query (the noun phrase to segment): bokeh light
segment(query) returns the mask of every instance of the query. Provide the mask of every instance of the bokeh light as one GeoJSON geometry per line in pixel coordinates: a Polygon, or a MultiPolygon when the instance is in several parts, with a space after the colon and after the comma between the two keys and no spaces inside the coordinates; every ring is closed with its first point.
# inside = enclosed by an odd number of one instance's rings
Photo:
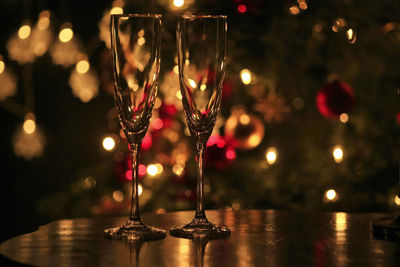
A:
{"type": "Polygon", "coordinates": [[[64,43],[66,43],[70,41],[73,37],[74,34],[71,28],[67,27],[63,29],[59,32],[59,40],[64,43]]]}
{"type": "Polygon", "coordinates": [[[336,163],[338,163],[342,162],[344,154],[343,149],[341,146],[338,145],[333,148],[332,153],[334,159],[336,163]]]}
{"type": "Polygon", "coordinates": [[[337,198],[337,194],[335,190],[334,189],[330,189],[326,191],[325,194],[325,199],[328,201],[335,201],[337,198]]]}
{"type": "Polygon", "coordinates": [[[147,166],[147,172],[150,176],[154,176],[158,174],[158,169],[156,165],[155,164],[151,164],[147,166]]]}
{"type": "Polygon", "coordinates": [[[238,12],[243,13],[244,13],[248,10],[247,9],[246,5],[242,4],[238,5],[238,9],[237,7],[238,12]]]}
{"type": "Polygon", "coordinates": [[[247,69],[243,69],[242,71],[241,69],[240,76],[243,84],[247,85],[251,83],[252,78],[251,76],[251,72],[247,69]]]}
{"type": "Polygon", "coordinates": [[[339,120],[343,123],[347,123],[349,119],[349,117],[347,113],[342,113],[339,118],[339,120]]]}
{"type": "Polygon", "coordinates": [[[104,138],[102,144],[104,149],[108,151],[112,151],[115,147],[115,141],[113,137],[112,137],[109,136],[104,138]]]}
{"type": "Polygon", "coordinates": [[[26,39],[30,36],[31,32],[31,27],[28,25],[23,25],[19,28],[18,33],[18,37],[21,39],[26,39]]]}
{"type": "Polygon", "coordinates": [[[30,134],[34,133],[36,129],[36,124],[34,120],[32,119],[28,119],[24,121],[23,125],[23,129],[25,133],[30,134]]]}
{"type": "Polygon", "coordinates": [[[88,60],[80,60],[76,65],[76,71],[81,74],[87,73],[90,68],[90,62],[89,64],[88,60]]]}
{"type": "Polygon", "coordinates": [[[173,5],[176,7],[182,7],[184,4],[184,0],[173,0],[173,5]]]}
{"type": "Polygon", "coordinates": [[[267,149],[266,154],[266,159],[268,163],[268,164],[272,165],[275,164],[275,163],[277,159],[278,153],[276,148],[275,147],[271,147],[267,149]]]}
{"type": "Polygon", "coordinates": [[[394,199],[395,204],[398,206],[400,206],[400,199],[399,195],[396,195],[394,199]]]}
{"type": "Polygon", "coordinates": [[[115,190],[112,195],[113,199],[117,202],[122,202],[124,200],[124,196],[123,192],[119,190],[115,190]]]}
{"type": "Polygon", "coordinates": [[[4,61],[0,59],[0,74],[4,72],[5,66],[5,65],[4,61]]]}

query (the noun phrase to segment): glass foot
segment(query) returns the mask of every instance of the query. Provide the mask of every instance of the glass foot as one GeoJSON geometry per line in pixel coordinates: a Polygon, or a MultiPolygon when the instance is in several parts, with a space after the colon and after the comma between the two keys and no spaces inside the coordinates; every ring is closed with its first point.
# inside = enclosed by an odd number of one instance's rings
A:
{"type": "Polygon", "coordinates": [[[192,222],[186,225],[176,226],[169,230],[170,234],[173,236],[191,239],[212,239],[229,236],[231,232],[228,226],[222,225],[217,225],[210,223],[207,219],[199,218],[194,218],[192,222]]]}
{"type": "Polygon", "coordinates": [[[129,220],[125,225],[118,227],[109,228],[104,230],[104,235],[109,238],[117,240],[131,241],[144,240],[155,240],[165,238],[167,232],[163,229],[145,225],[141,221],[137,221],[129,220]]]}

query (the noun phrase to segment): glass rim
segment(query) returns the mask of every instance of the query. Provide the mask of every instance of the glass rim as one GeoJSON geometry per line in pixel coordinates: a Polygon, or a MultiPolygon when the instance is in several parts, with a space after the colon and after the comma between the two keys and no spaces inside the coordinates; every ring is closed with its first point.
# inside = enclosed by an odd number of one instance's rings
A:
{"type": "Polygon", "coordinates": [[[109,15],[113,18],[114,17],[131,17],[148,18],[162,18],[162,15],[160,14],[139,14],[129,13],[127,14],[113,14],[109,15]]]}
{"type": "Polygon", "coordinates": [[[227,19],[227,15],[192,15],[186,14],[184,15],[180,15],[181,18],[186,19],[198,19],[205,18],[216,19],[218,18],[227,19]]]}

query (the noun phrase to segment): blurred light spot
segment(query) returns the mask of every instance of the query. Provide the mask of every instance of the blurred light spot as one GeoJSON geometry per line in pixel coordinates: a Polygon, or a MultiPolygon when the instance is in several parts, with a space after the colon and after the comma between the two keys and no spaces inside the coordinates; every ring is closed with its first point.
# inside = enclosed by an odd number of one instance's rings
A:
{"type": "Polygon", "coordinates": [[[243,13],[244,13],[248,10],[247,9],[246,5],[242,4],[238,5],[238,9],[237,7],[238,12],[243,13]]]}
{"type": "Polygon", "coordinates": [[[261,138],[260,135],[256,134],[253,134],[248,140],[248,145],[249,143],[250,147],[255,147],[261,142],[261,138]]]}
{"type": "Polygon", "coordinates": [[[23,129],[25,133],[30,134],[34,133],[36,129],[36,125],[35,121],[31,119],[28,119],[24,121],[23,125],[23,129]]]}
{"type": "Polygon", "coordinates": [[[153,109],[154,107],[154,109],[158,109],[162,106],[162,102],[161,98],[157,97],[155,101],[153,109]]]}
{"type": "Polygon", "coordinates": [[[332,154],[336,163],[338,163],[342,162],[344,153],[342,147],[338,145],[333,148],[332,154]]]}
{"type": "Polygon", "coordinates": [[[62,29],[59,33],[59,40],[64,43],[69,42],[73,37],[73,32],[71,28],[66,28],[62,29]]]}
{"type": "Polygon", "coordinates": [[[115,14],[123,14],[123,9],[120,7],[113,7],[110,11],[110,15],[115,14]]]}
{"type": "Polygon", "coordinates": [[[122,202],[124,199],[124,195],[122,191],[118,190],[117,190],[113,192],[112,196],[114,200],[118,202],[122,202]]]}
{"type": "Polygon", "coordinates": [[[295,15],[299,14],[300,10],[297,6],[294,5],[290,7],[289,10],[290,14],[295,15]]]}
{"type": "Polygon", "coordinates": [[[125,173],[125,178],[128,180],[132,180],[132,170],[127,170],[125,173]]]}
{"type": "Polygon", "coordinates": [[[235,150],[231,149],[229,149],[227,150],[225,155],[227,159],[232,160],[236,158],[236,154],[235,150]]]}
{"type": "Polygon", "coordinates": [[[161,129],[163,127],[163,123],[162,119],[158,118],[156,118],[152,123],[152,127],[157,130],[161,129]]]}
{"type": "Polygon", "coordinates": [[[179,66],[177,65],[176,64],[173,68],[173,72],[178,75],[179,73],[179,66]]]}
{"type": "Polygon", "coordinates": [[[296,97],[295,99],[294,97],[293,104],[294,108],[298,110],[300,110],[304,108],[304,100],[300,97],[296,97]]]}
{"type": "Polygon", "coordinates": [[[0,60],[0,74],[3,73],[3,72],[5,68],[5,64],[3,60],[0,60]]]}
{"type": "Polygon", "coordinates": [[[191,79],[188,79],[188,82],[191,87],[195,89],[196,87],[197,89],[197,86],[195,81],[191,79]]]}
{"type": "Polygon", "coordinates": [[[139,196],[142,195],[143,191],[143,188],[141,184],[138,184],[138,194],[139,196]]]}
{"type": "Polygon", "coordinates": [[[179,134],[175,131],[169,131],[168,135],[167,136],[167,137],[170,141],[174,143],[178,141],[179,137],[179,134]]]}
{"type": "Polygon", "coordinates": [[[157,174],[161,174],[163,172],[163,168],[162,164],[158,163],[155,164],[155,165],[157,169],[157,174]]]}
{"type": "Polygon", "coordinates": [[[50,24],[50,11],[46,10],[43,10],[39,15],[39,19],[37,25],[40,30],[44,30],[48,28],[50,24]]]}
{"type": "Polygon", "coordinates": [[[147,173],[151,176],[153,176],[157,175],[158,171],[157,166],[155,164],[152,164],[148,165],[147,169],[147,173]]]}
{"type": "Polygon", "coordinates": [[[342,113],[339,118],[342,123],[347,123],[349,119],[349,117],[347,113],[342,113]]]}
{"type": "Polygon", "coordinates": [[[151,148],[152,144],[152,138],[150,134],[146,134],[144,138],[143,139],[141,147],[142,149],[147,150],[151,148]]]}
{"type": "Polygon", "coordinates": [[[93,188],[96,184],[96,180],[93,177],[89,176],[87,177],[83,180],[82,187],[85,189],[89,189],[93,188]]]}
{"type": "Polygon", "coordinates": [[[274,147],[270,147],[266,152],[266,159],[268,163],[268,164],[272,165],[275,164],[275,163],[277,159],[277,149],[274,147]]]}
{"type": "Polygon", "coordinates": [[[81,74],[82,74],[86,73],[89,69],[90,67],[90,63],[86,60],[83,60],[79,61],[76,65],[76,71],[81,74]]]}
{"type": "Polygon", "coordinates": [[[111,137],[105,137],[103,140],[102,144],[104,149],[108,151],[110,151],[114,149],[115,145],[115,140],[111,137]]]}
{"type": "Polygon", "coordinates": [[[31,32],[31,27],[28,25],[24,25],[20,27],[18,31],[18,36],[20,39],[24,39],[28,38],[31,32]]]}
{"type": "Polygon", "coordinates": [[[175,164],[174,166],[173,164],[172,170],[175,175],[179,176],[183,173],[184,169],[184,165],[183,167],[181,164],[175,164]]]}
{"type": "Polygon", "coordinates": [[[207,87],[206,84],[202,84],[200,87],[201,92],[202,91],[205,91],[207,87]]]}
{"type": "Polygon", "coordinates": [[[325,192],[325,196],[326,200],[331,201],[332,201],[336,200],[337,196],[337,194],[335,190],[334,189],[330,189],[325,192]]]}
{"type": "Polygon", "coordinates": [[[251,83],[251,74],[249,70],[247,69],[243,69],[242,71],[241,69],[240,76],[243,84],[247,85],[251,83]]]}
{"type": "Polygon", "coordinates": [[[347,30],[346,33],[347,38],[350,44],[354,44],[356,41],[356,34],[354,30],[350,28],[350,29],[347,30]]]}
{"type": "Polygon", "coordinates": [[[142,164],[139,164],[138,169],[138,173],[140,176],[144,176],[146,174],[147,170],[146,166],[142,164]]]}
{"type": "Polygon", "coordinates": [[[182,100],[182,96],[180,91],[179,89],[176,93],[176,97],[180,100],[182,100]]]}
{"type": "Polygon", "coordinates": [[[184,4],[184,0],[174,0],[173,3],[175,7],[182,7],[184,4]]]}
{"type": "Polygon", "coordinates": [[[166,212],[166,210],[162,208],[160,208],[156,210],[156,214],[165,214],[166,212]]]}
{"type": "Polygon", "coordinates": [[[400,199],[399,195],[396,195],[394,199],[396,205],[399,206],[400,206],[400,199]]]}
{"type": "Polygon", "coordinates": [[[240,114],[239,120],[241,124],[246,125],[250,123],[250,116],[246,114],[242,114],[241,116],[240,114]]]}
{"type": "Polygon", "coordinates": [[[306,2],[299,2],[299,5],[300,9],[305,10],[309,7],[308,6],[306,2]]]}
{"type": "Polygon", "coordinates": [[[137,40],[137,44],[140,46],[144,45],[146,41],[144,37],[139,37],[137,40]]]}
{"type": "Polygon", "coordinates": [[[234,202],[232,205],[232,209],[235,211],[239,210],[240,208],[240,204],[238,202],[234,202]]]}
{"type": "Polygon", "coordinates": [[[340,232],[341,231],[345,231],[347,228],[347,214],[343,212],[339,212],[335,214],[335,227],[336,231],[340,232]]]}

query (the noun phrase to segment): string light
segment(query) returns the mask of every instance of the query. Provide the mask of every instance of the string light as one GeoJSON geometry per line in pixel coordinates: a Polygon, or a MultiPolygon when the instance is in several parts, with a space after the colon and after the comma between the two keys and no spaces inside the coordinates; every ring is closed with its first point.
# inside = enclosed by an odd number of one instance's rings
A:
{"type": "Polygon", "coordinates": [[[334,189],[330,189],[326,191],[325,194],[325,199],[328,201],[335,201],[337,198],[337,194],[335,190],[334,189]]]}
{"type": "Polygon", "coordinates": [[[251,76],[251,72],[247,69],[243,69],[242,71],[241,69],[240,76],[243,84],[247,85],[251,83],[252,78],[251,76]]]}
{"type": "Polygon", "coordinates": [[[124,199],[124,195],[122,191],[118,190],[117,190],[113,192],[112,196],[114,200],[118,202],[122,202],[124,199]]]}
{"type": "Polygon", "coordinates": [[[342,162],[344,153],[342,147],[338,145],[334,147],[332,151],[332,154],[335,162],[338,163],[342,162]]]}
{"type": "Polygon", "coordinates": [[[115,147],[115,142],[114,138],[113,138],[109,136],[104,138],[102,144],[104,149],[108,151],[112,151],[115,147]]]}
{"type": "Polygon", "coordinates": [[[277,154],[278,156],[277,149],[275,147],[271,147],[267,149],[266,154],[266,159],[268,163],[268,164],[272,165],[275,164],[275,163],[277,159],[277,154]]]}

